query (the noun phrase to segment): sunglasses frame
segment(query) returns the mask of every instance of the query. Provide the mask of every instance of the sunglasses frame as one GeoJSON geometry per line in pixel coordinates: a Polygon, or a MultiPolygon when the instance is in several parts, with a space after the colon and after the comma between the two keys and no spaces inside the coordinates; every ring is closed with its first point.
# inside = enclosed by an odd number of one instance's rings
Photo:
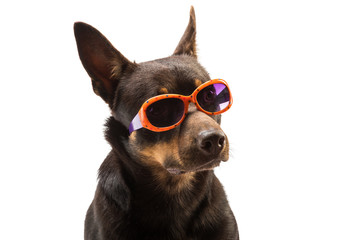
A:
{"type": "Polygon", "coordinates": [[[142,127],[155,132],[161,132],[170,130],[176,127],[181,124],[185,117],[188,111],[188,107],[191,102],[195,104],[198,110],[205,113],[209,115],[217,115],[222,113],[228,110],[231,106],[233,102],[232,95],[229,87],[226,81],[222,79],[212,79],[202,84],[197,88],[194,91],[191,95],[187,96],[182,95],[178,94],[163,94],[155,96],[151,98],[144,102],[139,111],[130,124],[129,129],[129,134],[138,129],[142,128],[142,127]],[[146,112],[147,108],[152,104],[158,101],[165,99],[170,99],[168,98],[173,98],[182,100],[184,104],[184,111],[183,115],[180,120],[176,123],[170,126],[166,127],[157,127],[151,124],[147,117],[146,112]],[[197,100],[197,96],[200,91],[209,86],[215,84],[224,84],[227,88],[229,92],[229,102],[228,106],[221,110],[217,112],[209,112],[203,109],[199,104],[197,100]]]}

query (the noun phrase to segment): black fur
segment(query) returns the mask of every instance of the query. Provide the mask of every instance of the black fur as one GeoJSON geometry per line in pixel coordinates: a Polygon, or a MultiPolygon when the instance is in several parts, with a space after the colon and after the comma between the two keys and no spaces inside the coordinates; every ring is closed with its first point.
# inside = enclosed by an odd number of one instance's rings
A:
{"type": "Polygon", "coordinates": [[[195,36],[196,36],[195,14],[192,7],[188,26],[173,55],[166,58],[138,64],[129,61],[96,29],[84,23],[75,23],[74,28],[80,58],[92,81],[94,92],[107,102],[113,114],[107,121],[105,135],[112,148],[99,170],[98,185],[94,198],[87,213],[85,223],[85,240],[140,239],[158,240],[167,239],[184,239],[195,240],[199,239],[216,240],[239,239],[236,221],[230,208],[222,186],[214,174],[212,169],[228,159],[228,142],[225,134],[224,145],[220,153],[214,154],[202,150],[198,143],[199,136],[205,132],[214,131],[222,133],[220,126],[220,116],[208,116],[191,106],[183,123],[174,129],[162,133],[152,132],[144,128],[136,131],[129,136],[128,126],[145,100],[162,92],[164,88],[170,93],[189,95],[195,90],[198,84],[210,80],[208,73],[197,61],[195,36]]]}

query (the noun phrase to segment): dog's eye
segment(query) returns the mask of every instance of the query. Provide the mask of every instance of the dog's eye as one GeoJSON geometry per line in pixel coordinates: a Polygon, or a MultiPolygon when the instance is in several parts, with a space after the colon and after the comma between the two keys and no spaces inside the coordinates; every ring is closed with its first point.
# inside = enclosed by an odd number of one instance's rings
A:
{"type": "Polygon", "coordinates": [[[157,127],[167,127],[177,123],[182,117],[184,113],[184,105],[183,101],[179,99],[169,98],[170,99],[165,99],[155,102],[149,106],[146,110],[146,115],[148,119],[151,124],[157,127]]]}
{"type": "Polygon", "coordinates": [[[208,87],[204,89],[199,93],[198,99],[201,98],[202,103],[207,104],[213,104],[216,97],[217,96],[216,93],[215,89],[212,87],[208,87]]]}
{"type": "Polygon", "coordinates": [[[212,112],[214,113],[224,109],[229,105],[230,94],[228,88],[223,84],[213,84],[201,90],[197,95],[197,101],[201,108],[205,110],[205,111],[212,112]]]}
{"type": "Polygon", "coordinates": [[[203,99],[207,102],[213,102],[216,96],[215,91],[213,90],[209,90],[204,96],[205,99],[203,99]]]}
{"type": "Polygon", "coordinates": [[[153,104],[149,106],[147,110],[147,114],[157,118],[162,116],[166,116],[167,114],[167,108],[165,108],[163,107],[158,104],[153,104]]]}

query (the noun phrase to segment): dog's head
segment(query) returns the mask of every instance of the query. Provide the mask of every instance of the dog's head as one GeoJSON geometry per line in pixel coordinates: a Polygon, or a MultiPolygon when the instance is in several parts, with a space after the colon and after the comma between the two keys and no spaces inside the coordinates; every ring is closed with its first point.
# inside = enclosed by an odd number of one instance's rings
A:
{"type": "Polygon", "coordinates": [[[179,94],[187,96],[193,93],[198,86],[210,80],[209,73],[197,62],[196,43],[195,39],[196,33],[195,14],[192,7],[190,14],[190,21],[181,39],[172,56],[165,58],[138,64],[131,62],[115,49],[109,41],[96,29],[84,23],[75,23],[74,28],[80,58],[91,79],[94,92],[102,98],[109,106],[113,114],[108,124],[107,137],[113,148],[125,147],[131,158],[144,164],[160,167],[172,174],[178,175],[182,173],[209,170],[219,165],[221,161],[228,161],[229,144],[226,136],[220,127],[221,115],[210,115],[198,110],[194,104],[189,105],[188,112],[183,122],[175,128],[164,132],[154,132],[144,128],[134,131],[129,135],[128,128],[132,120],[146,100],[154,96],[162,94],[179,94]]]}

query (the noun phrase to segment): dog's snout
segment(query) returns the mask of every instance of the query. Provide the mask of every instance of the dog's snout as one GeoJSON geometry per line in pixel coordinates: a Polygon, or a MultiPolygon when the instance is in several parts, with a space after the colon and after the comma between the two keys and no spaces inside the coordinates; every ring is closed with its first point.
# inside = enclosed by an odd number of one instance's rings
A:
{"type": "Polygon", "coordinates": [[[225,134],[220,130],[207,130],[199,133],[197,141],[198,147],[200,151],[209,156],[215,157],[220,154],[220,153],[223,149],[225,145],[226,137],[225,139],[225,134]]]}

